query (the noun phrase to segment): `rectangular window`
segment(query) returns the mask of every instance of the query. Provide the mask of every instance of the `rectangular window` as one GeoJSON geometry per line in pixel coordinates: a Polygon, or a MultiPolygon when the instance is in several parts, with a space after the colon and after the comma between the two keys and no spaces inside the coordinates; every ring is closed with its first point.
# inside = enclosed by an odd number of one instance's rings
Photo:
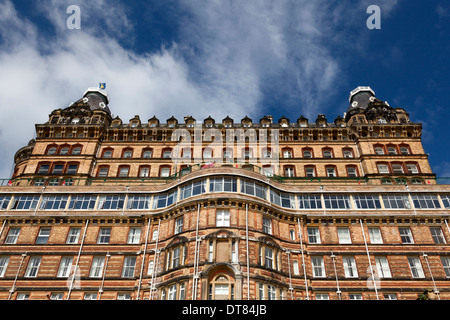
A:
{"type": "Polygon", "coordinates": [[[353,198],[355,206],[358,209],[381,209],[381,204],[380,199],[378,195],[354,195],[353,198]]]}
{"type": "Polygon", "coordinates": [[[0,210],[5,210],[7,209],[11,199],[11,196],[0,196],[0,210]]]}
{"type": "Polygon", "coordinates": [[[223,177],[219,178],[211,178],[210,181],[210,192],[237,192],[237,179],[235,178],[228,178],[223,177]]]}
{"type": "Polygon", "coordinates": [[[64,298],[64,293],[60,292],[58,293],[51,293],[50,300],[63,300],[64,298]]]}
{"type": "Polygon", "coordinates": [[[128,177],[129,173],[129,167],[120,167],[119,169],[119,173],[118,177],[128,177]]]}
{"type": "Polygon", "coordinates": [[[78,169],[78,165],[76,164],[72,164],[68,165],[66,173],[69,174],[76,174],[78,169]]]}
{"type": "Polygon", "coordinates": [[[441,208],[437,195],[425,194],[412,194],[411,197],[413,201],[414,205],[416,209],[439,209],[441,208]]]}
{"type": "Polygon", "coordinates": [[[319,195],[299,195],[298,197],[298,201],[299,209],[322,209],[322,203],[321,196],[319,195]]]}
{"type": "Polygon", "coordinates": [[[176,202],[177,196],[177,188],[172,191],[167,193],[156,195],[155,196],[153,202],[153,209],[163,208],[171,205],[176,202]]]}
{"type": "Polygon", "coordinates": [[[139,176],[140,177],[148,177],[150,172],[150,168],[146,167],[142,167],[141,169],[140,167],[139,176]]]}
{"type": "Polygon", "coordinates": [[[325,208],[330,209],[351,209],[350,198],[348,195],[324,195],[325,208]]]}
{"type": "Polygon", "coordinates": [[[406,165],[408,173],[411,174],[419,174],[419,172],[417,166],[414,164],[408,164],[406,165]]]}
{"type": "Polygon", "coordinates": [[[273,251],[271,248],[265,247],[264,250],[264,266],[268,268],[273,268],[274,257],[273,256],[273,251]]]}
{"type": "Polygon", "coordinates": [[[294,168],[292,167],[285,167],[285,177],[293,177],[295,176],[294,172],[294,168]]]}
{"type": "Polygon", "coordinates": [[[78,242],[81,230],[81,228],[79,227],[71,227],[69,230],[69,231],[66,242],[68,244],[77,244],[78,242]]]}
{"type": "Polygon", "coordinates": [[[20,292],[17,294],[16,300],[29,300],[30,296],[30,293],[26,293],[20,292]]]}
{"type": "Polygon", "coordinates": [[[349,177],[357,177],[358,175],[357,176],[357,171],[355,167],[347,167],[348,178],[349,177]]]}
{"type": "Polygon", "coordinates": [[[373,244],[382,244],[383,242],[383,241],[380,229],[379,227],[369,227],[368,229],[369,237],[372,245],[373,244]]]}
{"type": "Polygon", "coordinates": [[[122,273],[122,277],[125,278],[130,278],[134,277],[135,267],[136,261],[136,257],[125,257],[124,260],[122,273]]]}
{"type": "Polygon", "coordinates": [[[15,244],[17,241],[21,228],[19,227],[11,227],[9,230],[8,234],[5,240],[5,244],[15,244]]]}
{"type": "Polygon", "coordinates": [[[411,209],[411,205],[410,203],[407,195],[394,195],[390,194],[392,195],[382,195],[383,202],[386,209],[411,209]]]}
{"type": "Polygon", "coordinates": [[[3,257],[5,256],[1,257],[0,258],[0,277],[4,277],[7,266],[9,261],[9,257],[3,257]]]}
{"type": "Polygon", "coordinates": [[[444,208],[449,209],[450,207],[450,195],[446,194],[446,195],[443,194],[441,195],[440,196],[444,206],[444,208]]]}
{"type": "Polygon", "coordinates": [[[42,164],[44,165],[40,165],[38,170],[38,174],[48,174],[49,170],[49,168],[50,166],[46,164],[42,164]]]}
{"type": "Polygon", "coordinates": [[[129,244],[139,244],[140,242],[141,228],[139,227],[131,227],[129,230],[127,242],[129,244]]]}
{"type": "Polygon", "coordinates": [[[95,208],[95,204],[97,199],[97,195],[73,195],[70,200],[68,208],[70,210],[92,210],[95,208]]]}
{"type": "Polygon", "coordinates": [[[176,247],[172,252],[171,268],[176,268],[180,266],[180,247],[176,247]]]}
{"type": "Polygon", "coordinates": [[[315,177],[315,168],[313,167],[305,167],[305,173],[306,177],[315,177]]]}
{"type": "Polygon", "coordinates": [[[363,300],[362,295],[363,294],[349,294],[349,300],[363,300]]]}
{"type": "Polygon", "coordinates": [[[57,277],[69,277],[70,273],[72,267],[73,257],[62,257],[60,263],[59,269],[58,270],[57,277]]]}
{"type": "Polygon", "coordinates": [[[183,227],[184,219],[183,217],[180,217],[175,220],[175,234],[181,233],[183,231],[183,227]]]}
{"type": "Polygon", "coordinates": [[[169,177],[170,175],[170,168],[164,167],[160,169],[160,177],[169,177]]]}
{"type": "Polygon", "coordinates": [[[97,209],[100,210],[114,210],[123,209],[124,204],[125,200],[125,196],[121,195],[102,195],[99,197],[99,201],[97,209]]]}
{"type": "Polygon", "coordinates": [[[54,174],[61,174],[63,172],[64,166],[63,164],[58,164],[54,165],[52,172],[54,174]]]}
{"type": "Polygon", "coordinates": [[[352,243],[350,233],[349,228],[345,227],[341,227],[337,228],[338,240],[339,238],[339,244],[350,244],[352,243]]]}
{"type": "Polygon", "coordinates": [[[266,200],[267,195],[266,194],[266,188],[261,184],[254,182],[255,181],[242,180],[241,183],[241,193],[243,193],[261,198],[266,200]]]}
{"type": "Polygon", "coordinates": [[[402,174],[404,173],[403,166],[400,164],[392,164],[392,169],[394,174],[402,174]]]}
{"type": "Polygon", "coordinates": [[[29,263],[25,273],[25,277],[36,277],[38,272],[41,261],[41,257],[30,257],[29,263]]]}
{"type": "Polygon", "coordinates": [[[321,242],[320,234],[319,229],[318,227],[308,227],[307,230],[309,244],[320,244],[321,242]]]}
{"type": "Polygon", "coordinates": [[[217,209],[216,216],[216,226],[221,227],[229,227],[230,225],[230,214],[229,210],[225,209],[217,209]]]}
{"type": "Polygon", "coordinates": [[[411,272],[413,278],[423,278],[425,277],[420,260],[418,257],[408,257],[408,260],[411,272]]]}
{"type": "Polygon", "coordinates": [[[44,196],[42,199],[39,209],[42,210],[65,210],[68,199],[68,196],[44,196]]]}
{"type": "Polygon", "coordinates": [[[274,286],[270,285],[268,285],[268,300],[276,300],[276,288],[274,286]]]}
{"type": "Polygon", "coordinates": [[[97,293],[85,293],[83,299],[86,300],[97,300],[97,293]]]}
{"type": "Polygon", "coordinates": [[[97,240],[97,244],[108,244],[110,240],[111,232],[111,227],[101,227],[99,231],[98,237],[97,240]]]}
{"type": "Polygon", "coordinates": [[[316,293],[315,295],[315,299],[318,300],[329,300],[329,294],[325,293],[321,294],[322,293],[316,293]]]}
{"type": "Polygon", "coordinates": [[[413,244],[414,242],[411,230],[409,227],[399,227],[399,231],[402,243],[405,244],[413,244]]]}
{"type": "Polygon", "coordinates": [[[377,165],[378,171],[381,174],[389,174],[389,169],[387,165],[385,164],[379,164],[377,165]]]}
{"type": "Polygon", "coordinates": [[[450,278],[450,257],[441,257],[442,266],[443,266],[446,278],[450,278]]]}
{"type": "Polygon", "coordinates": [[[176,284],[169,286],[168,295],[168,300],[176,300],[176,290],[177,292],[176,284]]]}
{"type": "Polygon", "coordinates": [[[263,232],[270,234],[272,233],[272,223],[271,219],[267,218],[268,217],[263,217],[262,221],[263,223],[263,232]]]}
{"type": "Polygon", "coordinates": [[[383,293],[384,300],[397,300],[397,295],[392,293],[385,293],[384,295],[383,293]]]}
{"type": "Polygon", "coordinates": [[[439,227],[430,227],[430,231],[435,244],[444,244],[446,243],[444,235],[442,229],[439,227]]]}
{"type": "Polygon", "coordinates": [[[346,278],[351,278],[358,277],[358,274],[355,259],[354,257],[343,257],[343,263],[345,275],[346,278]]]}
{"type": "Polygon", "coordinates": [[[38,244],[47,244],[48,239],[50,234],[51,228],[49,227],[44,227],[40,228],[38,236],[35,243],[38,244]]]}
{"type": "Polygon", "coordinates": [[[377,256],[376,255],[375,260],[379,278],[391,278],[391,274],[389,264],[387,258],[383,256],[377,256]]]}
{"type": "Polygon", "coordinates": [[[118,293],[117,296],[117,300],[131,300],[131,294],[129,293],[118,293]]]}
{"type": "Polygon", "coordinates": [[[336,172],[335,168],[329,168],[331,167],[327,168],[326,169],[327,177],[336,177],[336,172]]]}
{"type": "Polygon", "coordinates": [[[294,260],[293,263],[293,271],[294,275],[298,275],[300,274],[298,261],[296,260],[294,260]]]}
{"type": "Polygon", "coordinates": [[[104,265],[105,259],[105,257],[99,256],[94,256],[92,262],[89,276],[93,278],[101,278],[103,274],[104,265]]]}
{"type": "Polygon", "coordinates": [[[295,209],[295,199],[294,195],[289,194],[285,193],[280,193],[272,189],[270,189],[270,202],[274,204],[282,207],[287,208],[295,209]]]}
{"type": "Polygon", "coordinates": [[[265,299],[264,294],[264,285],[261,283],[258,284],[259,300],[263,300],[265,299]]]}
{"type": "Polygon", "coordinates": [[[39,196],[15,196],[13,202],[11,209],[14,210],[33,210],[35,209],[37,205],[39,200],[39,196]]]}
{"type": "Polygon", "coordinates": [[[184,185],[180,188],[180,200],[193,196],[205,193],[206,191],[206,182],[205,180],[201,180],[199,181],[195,181],[191,183],[188,183],[184,185]]]}
{"type": "Polygon", "coordinates": [[[146,210],[150,209],[151,196],[145,195],[132,195],[128,196],[127,206],[127,210],[146,210]]]}
{"type": "Polygon", "coordinates": [[[311,257],[311,260],[313,272],[313,277],[325,277],[325,268],[324,264],[323,257],[311,257]]]}
{"type": "Polygon", "coordinates": [[[107,167],[100,167],[98,173],[98,177],[107,177],[108,175],[109,168],[107,167]]]}

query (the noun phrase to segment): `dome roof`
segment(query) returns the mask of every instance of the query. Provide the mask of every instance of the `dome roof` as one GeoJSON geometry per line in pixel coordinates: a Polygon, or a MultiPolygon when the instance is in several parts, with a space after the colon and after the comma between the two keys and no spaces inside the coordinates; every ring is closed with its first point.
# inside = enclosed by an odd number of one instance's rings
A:
{"type": "Polygon", "coordinates": [[[88,88],[84,94],[82,99],[80,99],[81,101],[89,106],[90,110],[103,110],[109,113],[110,115],[110,110],[108,106],[109,100],[107,92],[101,89],[94,87],[90,87],[92,88],[88,88]]]}

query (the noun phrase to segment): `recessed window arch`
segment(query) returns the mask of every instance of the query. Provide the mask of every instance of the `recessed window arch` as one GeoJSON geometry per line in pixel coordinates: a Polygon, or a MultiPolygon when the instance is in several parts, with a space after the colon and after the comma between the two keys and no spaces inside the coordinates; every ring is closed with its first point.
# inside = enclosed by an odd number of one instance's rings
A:
{"type": "Polygon", "coordinates": [[[387,153],[390,155],[397,155],[398,153],[396,146],[392,145],[389,145],[385,148],[387,149],[387,153]]]}
{"type": "Polygon", "coordinates": [[[343,157],[346,158],[354,158],[353,150],[350,148],[344,148],[343,151],[343,157]]]}
{"type": "Polygon", "coordinates": [[[152,158],[153,153],[153,149],[151,148],[146,148],[142,150],[142,158],[152,158]]]}
{"type": "Polygon", "coordinates": [[[330,178],[338,177],[338,174],[337,169],[335,165],[326,165],[325,168],[326,176],[330,178]]]}
{"type": "Polygon", "coordinates": [[[110,148],[105,148],[102,152],[102,158],[111,158],[113,157],[113,153],[114,149],[110,148]]]}
{"type": "Polygon", "coordinates": [[[303,158],[307,158],[307,159],[315,157],[314,156],[314,154],[312,148],[303,148],[302,151],[303,158]]]}
{"type": "Polygon", "coordinates": [[[72,147],[71,152],[72,155],[77,155],[81,154],[82,148],[82,146],[80,145],[76,145],[72,147]]]}
{"type": "Polygon", "coordinates": [[[374,146],[374,151],[376,155],[385,155],[386,153],[385,147],[383,145],[379,145],[379,144],[374,146]]]}
{"type": "Polygon", "coordinates": [[[335,157],[333,155],[333,149],[329,148],[323,148],[322,151],[323,157],[326,158],[331,158],[335,157]]]}
{"type": "Polygon", "coordinates": [[[97,173],[97,177],[107,177],[108,175],[109,169],[109,165],[102,165],[98,167],[97,173]]]}
{"type": "Polygon", "coordinates": [[[55,155],[57,152],[57,146],[55,145],[50,145],[47,147],[46,154],[49,155],[55,155]]]}
{"type": "Polygon", "coordinates": [[[208,300],[234,300],[234,280],[229,274],[225,273],[219,273],[210,280],[209,283],[208,300]]]}
{"type": "Polygon", "coordinates": [[[170,148],[164,148],[162,151],[162,158],[171,158],[172,156],[172,149],[170,148]]]}
{"type": "Polygon", "coordinates": [[[118,167],[117,177],[128,177],[130,172],[130,166],[128,165],[122,165],[118,167]]]}
{"type": "Polygon", "coordinates": [[[282,149],[283,157],[284,158],[293,158],[294,155],[293,150],[292,148],[284,148],[282,149]]]}
{"type": "Polygon", "coordinates": [[[407,145],[401,145],[399,146],[400,154],[403,155],[407,155],[411,154],[411,150],[409,146],[407,145]]]}
{"type": "Polygon", "coordinates": [[[69,154],[70,148],[70,146],[68,145],[64,145],[59,148],[59,152],[57,152],[61,155],[65,155],[69,154]]]}
{"type": "Polygon", "coordinates": [[[133,149],[131,148],[125,148],[124,150],[123,148],[122,154],[122,158],[132,158],[133,154],[133,149]]]}

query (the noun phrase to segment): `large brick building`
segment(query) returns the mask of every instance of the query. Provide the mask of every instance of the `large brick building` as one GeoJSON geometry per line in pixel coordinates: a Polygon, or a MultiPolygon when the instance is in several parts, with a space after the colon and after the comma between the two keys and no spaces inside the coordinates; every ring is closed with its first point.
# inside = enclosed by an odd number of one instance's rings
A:
{"type": "Polygon", "coordinates": [[[0,187],[0,299],[266,299],[365,299],[418,299],[427,289],[431,298],[450,299],[450,271],[449,230],[450,187],[437,183],[421,143],[421,124],[411,122],[405,109],[391,107],[377,98],[369,87],[359,87],[350,93],[349,110],[331,123],[321,114],[312,123],[302,116],[294,122],[284,117],[275,122],[270,115],[254,122],[248,117],[235,122],[230,116],[217,123],[212,117],[199,121],[189,115],[179,122],[174,116],[162,124],[155,116],[144,123],[137,115],[126,123],[110,114],[106,91],[89,88],[82,98],[66,108],[54,110],[46,123],[36,125],[36,138],[15,153],[15,174],[0,187]]]}

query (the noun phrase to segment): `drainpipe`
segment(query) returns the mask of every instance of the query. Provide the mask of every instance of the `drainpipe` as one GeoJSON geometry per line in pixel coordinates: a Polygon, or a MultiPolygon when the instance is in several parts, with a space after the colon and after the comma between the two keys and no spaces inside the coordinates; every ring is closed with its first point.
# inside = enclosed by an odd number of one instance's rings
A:
{"type": "Polygon", "coordinates": [[[194,263],[194,267],[192,296],[192,300],[196,300],[197,292],[197,288],[198,274],[197,269],[198,271],[198,263],[197,261],[199,253],[198,251],[199,249],[199,243],[198,245],[199,240],[198,236],[199,222],[200,204],[198,204],[197,218],[196,227],[195,246],[194,263]]]}
{"type": "Polygon", "coordinates": [[[307,281],[306,267],[305,263],[303,246],[302,237],[301,227],[299,218],[297,218],[298,225],[299,229],[299,238],[301,246],[302,264],[303,271],[305,280],[306,296],[307,295],[306,299],[309,300],[309,293],[307,281]]]}
{"type": "Polygon", "coordinates": [[[159,257],[158,245],[159,241],[160,229],[160,225],[161,219],[159,219],[158,222],[158,227],[157,234],[156,245],[154,251],[155,251],[153,269],[151,281],[150,290],[150,295],[149,300],[152,300],[153,298],[154,282],[156,279],[156,273],[158,269],[159,257]],[[158,259],[156,259],[157,257],[158,254],[158,259]]]}
{"type": "Polygon", "coordinates": [[[336,294],[337,293],[339,297],[339,300],[342,300],[341,293],[339,285],[338,277],[337,272],[335,261],[336,256],[335,256],[333,252],[332,252],[331,256],[333,263],[335,273],[337,288],[336,294]]]}
{"type": "Polygon", "coordinates": [[[293,290],[292,286],[291,271],[290,255],[290,251],[288,250],[286,251],[288,255],[288,262],[289,270],[288,268],[289,274],[289,289],[291,296],[291,300],[293,300],[293,290]]]}
{"type": "Polygon", "coordinates": [[[102,281],[101,285],[99,289],[99,296],[98,300],[100,300],[101,296],[101,295],[103,292],[103,288],[106,272],[108,262],[111,255],[110,256],[109,251],[106,256],[104,270],[103,268],[102,277],[102,281]]]}
{"type": "Polygon", "coordinates": [[[148,239],[150,226],[150,220],[149,218],[148,224],[146,236],[145,244],[142,261],[140,274],[138,290],[136,300],[139,300],[140,296],[141,283],[142,281],[143,271],[145,259],[146,252],[148,243],[148,239]]]}
{"type": "Polygon", "coordinates": [[[22,258],[14,280],[12,287],[9,292],[9,295],[8,300],[10,300],[13,293],[14,293],[15,289],[15,285],[17,281],[18,276],[20,272],[24,260],[27,255],[27,253],[23,253],[25,254],[22,254],[22,258]]]}
{"type": "Polygon", "coordinates": [[[74,270],[73,275],[68,293],[66,300],[69,300],[70,298],[71,290],[72,292],[74,282],[76,275],[81,254],[82,249],[83,247],[87,229],[89,221],[88,219],[86,222],[85,229],[83,235],[81,244],[79,250],[77,258],[77,261],[74,270]]]}
{"type": "Polygon", "coordinates": [[[429,271],[432,279],[434,289],[434,293],[437,295],[438,299],[439,300],[440,300],[439,291],[437,289],[435,281],[429,264],[428,258],[426,253],[423,253],[423,257],[425,258],[427,265],[429,271]]]}
{"type": "Polygon", "coordinates": [[[249,254],[249,243],[248,224],[248,204],[246,204],[246,242],[247,268],[247,300],[250,300],[250,273],[249,254]]]}
{"type": "Polygon", "coordinates": [[[363,226],[362,219],[360,219],[360,223],[364,240],[367,256],[368,258],[369,266],[374,287],[377,299],[378,300],[379,300],[378,291],[377,292],[377,287],[374,276],[373,269],[371,262],[368,248],[367,243],[363,226]]]}

